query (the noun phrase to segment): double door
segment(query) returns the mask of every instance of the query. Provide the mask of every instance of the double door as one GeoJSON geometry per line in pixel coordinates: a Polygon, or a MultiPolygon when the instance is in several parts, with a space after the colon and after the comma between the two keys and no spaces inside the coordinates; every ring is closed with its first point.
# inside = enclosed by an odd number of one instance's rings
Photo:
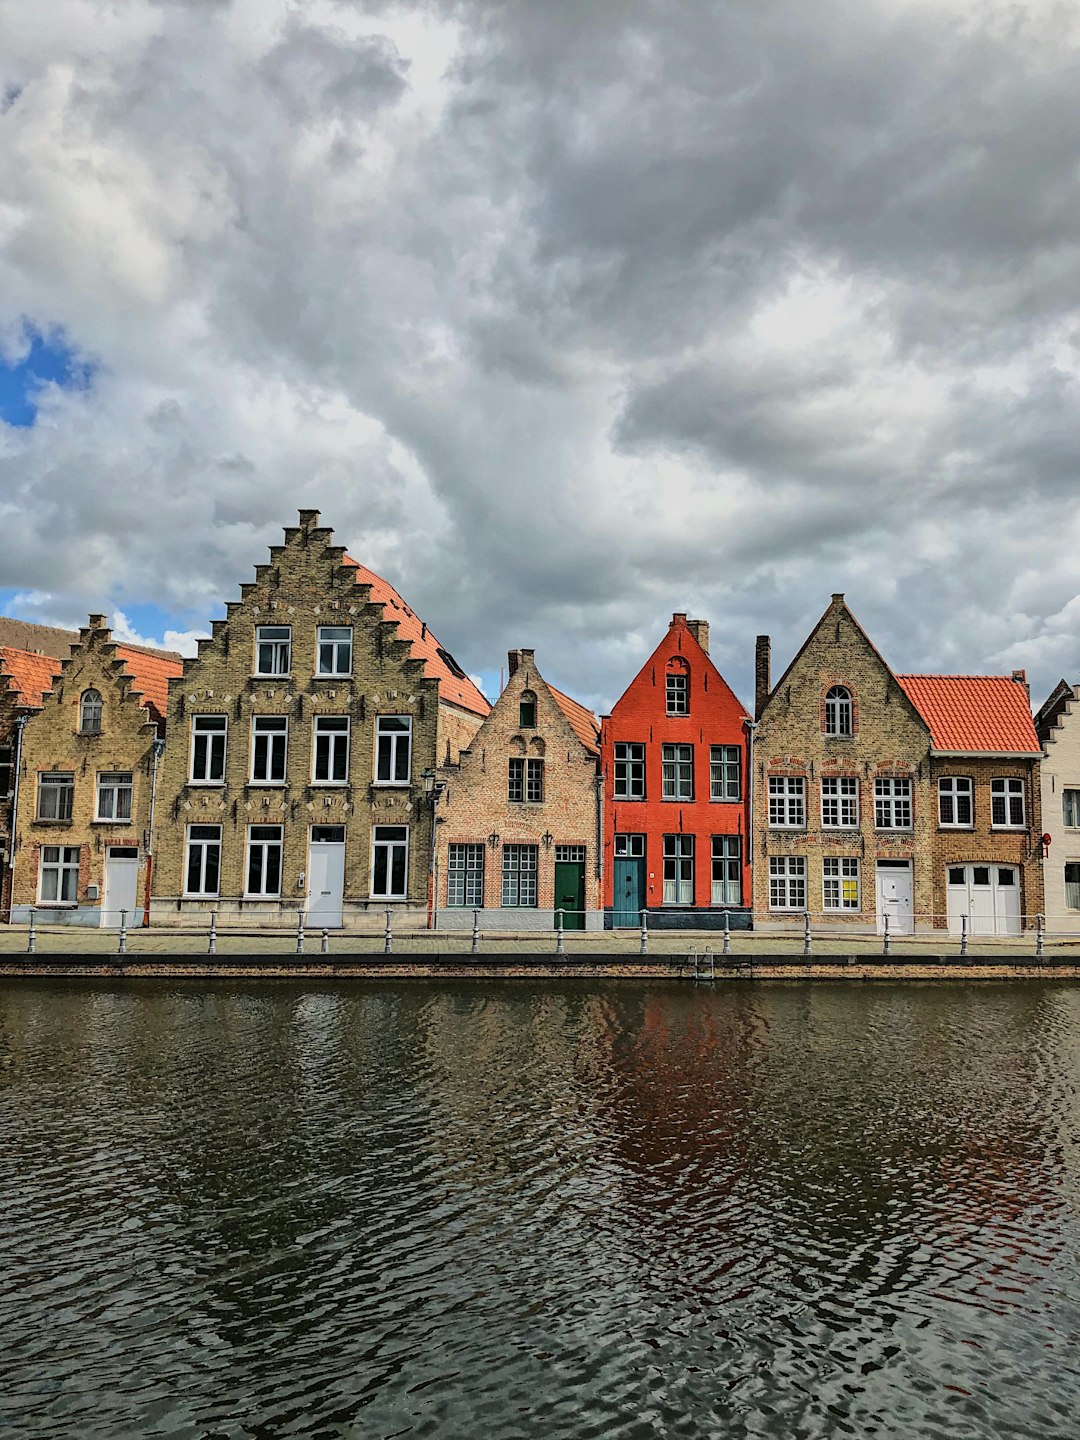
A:
{"type": "Polygon", "coordinates": [[[1019,877],[1017,867],[990,865],[968,864],[948,867],[947,900],[948,927],[951,934],[960,934],[963,928],[962,917],[967,917],[968,934],[1020,935],[1022,927],[1019,877]]]}

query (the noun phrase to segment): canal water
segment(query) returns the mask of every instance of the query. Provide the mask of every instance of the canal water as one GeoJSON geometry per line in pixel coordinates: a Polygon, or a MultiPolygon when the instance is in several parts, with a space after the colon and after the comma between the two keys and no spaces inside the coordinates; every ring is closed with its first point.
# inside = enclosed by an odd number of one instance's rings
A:
{"type": "Polygon", "coordinates": [[[364,1437],[1074,1437],[1080,1430],[1080,989],[1054,983],[708,987],[630,984],[102,982],[0,982],[0,1434],[21,1437],[364,1437]]]}

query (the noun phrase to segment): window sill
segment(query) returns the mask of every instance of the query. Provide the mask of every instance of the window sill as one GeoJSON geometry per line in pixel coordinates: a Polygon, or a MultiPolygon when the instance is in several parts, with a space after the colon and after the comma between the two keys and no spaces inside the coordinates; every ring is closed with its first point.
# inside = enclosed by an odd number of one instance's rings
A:
{"type": "Polygon", "coordinates": [[[292,674],[291,670],[286,672],[265,673],[255,672],[249,677],[254,680],[284,680],[291,679],[292,674]]]}
{"type": "MultiPolygon", "coordinates": [[[[250,901],[272,901],[279,902],[284,898],[279,892],[272,894],[245,894],[241,897],[245,902],[250,901]]],[[[194,898],[219,898],[217,897],[191,897],[194,898]]]]}
{"type": "MultiPolygon", "coordinates": [[[[369,902],[376,902],[380,904],[401,904],[409,902],[407,895],[395,895],[391,896],[379,895],[369,895],[369,902]]],[[[462,908],[483,908],[481,907],[459,907],[462,908]]]]}
{"type": "Polygon", "coordinates": [[[957,825],[939,822],[938,826],[938,830],[947,832],[972,833],[975,829],[974,824],[957,825]]]}
{"type": "Polygon", "coordinates": [[[342,790],[349,788],[349,781],[345,780],[312,780],[310,783],[310,788],[325,790],[331,790],[335,789],[342,790]]]}
{"type": "Polygon", "coordinates": [[[63,902],[50,902],[38,901],[32,908],[36,909],[57,910],[77,910],[79,906],[79,901],[63,902]]]}
{"type": "Polygon", "coordinates": [[[853,822],[845,825],[827,825],[823,823],[821,827],[822,832],[831,835],[859,835],[861,828],[858,822],[853,822]]]}
{"type": "Polygon", "coordinates": [[[221,789],[225,787],[226,782],[223,780],[200,780],[192,779],[187,782],[187,788],[194,788],[221,789]]]}
{"type": "Polygon", "coordinates": [[[259,780],[253,779],[246,782],[246,788],[253,789],[275,789],[279,790],[287,788],[288,784],[287,780],[272,781],[268,780],[259,780]]]}
{"type": "Polygon", "coordinates": [[[681,797],[665,796],[661,796],[661,803],[668,804],[689,804],[694,803],[694,796],[679,796],[681,797]]]}
{"type": "Polygon", "coordinates": [[[105,817],[95,817],[90,823],[94,826],[105,826],[115,828],[128,827],[134,823],[131,818],[119,819],[113,819],[105,817]]]}
{"type": "MultiPolygon", "coordinates": [[[[351,680],[353,677],[353,672],[319,672],[312,676],[312,679],[316,681],[345,680],[351,680]]],[[[266,678],[264,677],[255,677],[258,678],[266,678]]]]}
{"type": "Polygon", "coordinates": [[[182,900],[196,900],[200,901],[220,899],[220,893],[208,894],[204,894],[184,892],[181,897],[182,900]]]}
{"type": "Polygon", "coordinates": [[[644,802],[647,796],[643,795],[622,795],[615,793],[612,797],[612,803],[637,803],[644,802]]]}
{"type": "Polygon", "coordinates": [[[74,822],[71,818],[63,819],[36,817],[32,823],[39,826],[44,826],[54,828],[73,828],[74,822]]]}
{"type": "Polygon", "coordinates": [[[786,834],[799,833],[807,833],[807,826],[804,824],[787,826],[775,824],[770,824],[767,828],[769,832],[774,833],[786,834]]]}
{"type": "Polygon", "coordinates": [[[406,789],[410,788],[412,784],[412,780],[398,781],[392,781],[374,780],[372,783],[372,788],[381,789],[406,789]]]}
{"type": "Polygon", "coordinates": [[[1026,824],[1018,825],[991,825],[990,829],[992,833],[1021,833],[1025,832],[1027,828],[1026,824]]]}
{"type": "Polygon", "coordinates": [[[822,732],[822,736],[825,741],[830,742],[838,741],[845,742],[851,742],[856,738],[854,734],[843,734],[826,732],[822,732]]]}
{"type": "Polygon", "coordinates": [[[710,797],[709,803],[714,804],[737,804],[741,803],[741,797],[710,797]]]}
{"type": "Polygon", "coordinates": [[[912,836],[914,832],[914,827],[885,827],[875,826],[875,834],[886,838],[892,835],[905,836],[912,836]]]}

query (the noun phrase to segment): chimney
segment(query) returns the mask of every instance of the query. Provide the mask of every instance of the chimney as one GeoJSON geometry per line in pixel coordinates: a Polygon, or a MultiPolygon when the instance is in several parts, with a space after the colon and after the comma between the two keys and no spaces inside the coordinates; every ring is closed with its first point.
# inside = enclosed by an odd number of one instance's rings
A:
{"type": "Polygon", "coordinates": [[[771,641],[769,635],[758,635],[756,639],[755,654],[755,720],[759,720],[771,693],[771,641]]]}
{"type": "Polygon", "coordinates": [[[671,621],[669,625],[669,629],[673,627],[680,622],[685,624],[687,620],[687,612],[674,612],[671,621]]]}
{"type": "Polygon", "coordinates": [[[844,600],[844,592],[834,592],[831,597],[833,604],[838,605],[843,604],[844,600]]]}
{"type": "Polygon", "coordinates": [[[508,650],[508,678],[512,678],[521,665],[533,662],[534,649],[508,650]]]}
{"type": "Polygon", "coordinates": [[[687,621],[687,628],[696,640],[703,651],[708,655],[709,649],[709,624],[706,620],[695,619],[687,621]]]}
{"type": "Polygon", "coordinates": [[[1027,693],[1030,701],[1030,688],[1028,684],[1025,669],[1013,669],[1011,676],[1012,681],[1022,685],[1027,693]]]}
{"type": "Polygon", "coordinates": [[[99,613],[91,613],[88,617],[88,626],[90,630],[103,630],[106,626],[106,615],[99,613]]]}

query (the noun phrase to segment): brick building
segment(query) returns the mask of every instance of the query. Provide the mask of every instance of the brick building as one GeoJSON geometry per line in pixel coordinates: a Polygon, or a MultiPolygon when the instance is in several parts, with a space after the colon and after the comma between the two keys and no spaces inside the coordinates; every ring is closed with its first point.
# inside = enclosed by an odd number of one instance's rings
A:
{"type": "Polygon", "coordinates": [[[1021,669],[1008,676],[901,675],[897,678],[931,730],[930,771],[932,818],[930,847],[935,925],[959,935],[964,917],[970,934],[1020,934],[1044,908],[1041,835],[1040,746],[1032,718],[1025,674],[1021,669]]]}
{"type": "Polygon", "coordinates": [[[418,923],[428,923],[436,765],[456,759],[491,709],[482,694],[390,584],[347,556],[313,509],[304,511],[227,609],[169,690],[169,737],[161,772],[152,914],[157,923],[205,923],[211,910],[226,924],[294,925],[299,908],[317,928],[380,923],[388,907],[418,923]]]}
{"type": "Polygon", "coordinates": [[[604,869],[606,924],[611,928],[638,927],[644,910],[653,928],[720,928],[725,912],[732,928],[749,927],[750,882],[746,865],[749,810],[747,755],[749,715],[708,656],[708,624],[676,612],[664,638],[600,726],[604,782],[604,869]]]}
{"type": "Polygon", "coordinates": [[[1048,841],[1043,850],[1043,886],[1047,930],[1059,934],[1080,931],[1080,688],[1061,680],[1035,716],[1035,726],[1043,756],[1040,766],[1041,826],[1048,841]]]}
{"type": "Polygon", "coordinates": [[[838,593],[774,687],[770,682],[770,645],[768,636],[758,636],[756,675],[757,723],[753,745],[754,803],[754,924],[758,929],[799,925],[807,910],[817,920],[861,930],[882,929],[887,913],[893,934],[929,926],[933,900],[931,845],[933,814],[930,793],[930,727],[838,593]]]}
{"type": "Polygon", "coordinates": [[[481,929],[551,929],[561,910],[565,929],[602,929],[599,725],[594,714],[549,684],[538,670],[532,649],[509,651],[509,682],[456,764],[441,767],[436,848],[438,923],[443,928],[471,927],[473,908],[481,909],[481,929]]]}
{"type": "Polygon", "coordinates": [[[131,925],[144,923],[152,863],[151,826],[159,757],[163,741],[168,680],[182,670],[179,656],[114,642],[103,615],[92,615],[65,659],[47,663],[52,678],[44,682],[42,659],[37,657],[36,676],[26,675],[25,684],[43,684],[39,706],[24,723],[17,767],[11,890],[11,919],[24,922],[33,906],[39,923],[119,926],[123,912],[131,925]]]}

